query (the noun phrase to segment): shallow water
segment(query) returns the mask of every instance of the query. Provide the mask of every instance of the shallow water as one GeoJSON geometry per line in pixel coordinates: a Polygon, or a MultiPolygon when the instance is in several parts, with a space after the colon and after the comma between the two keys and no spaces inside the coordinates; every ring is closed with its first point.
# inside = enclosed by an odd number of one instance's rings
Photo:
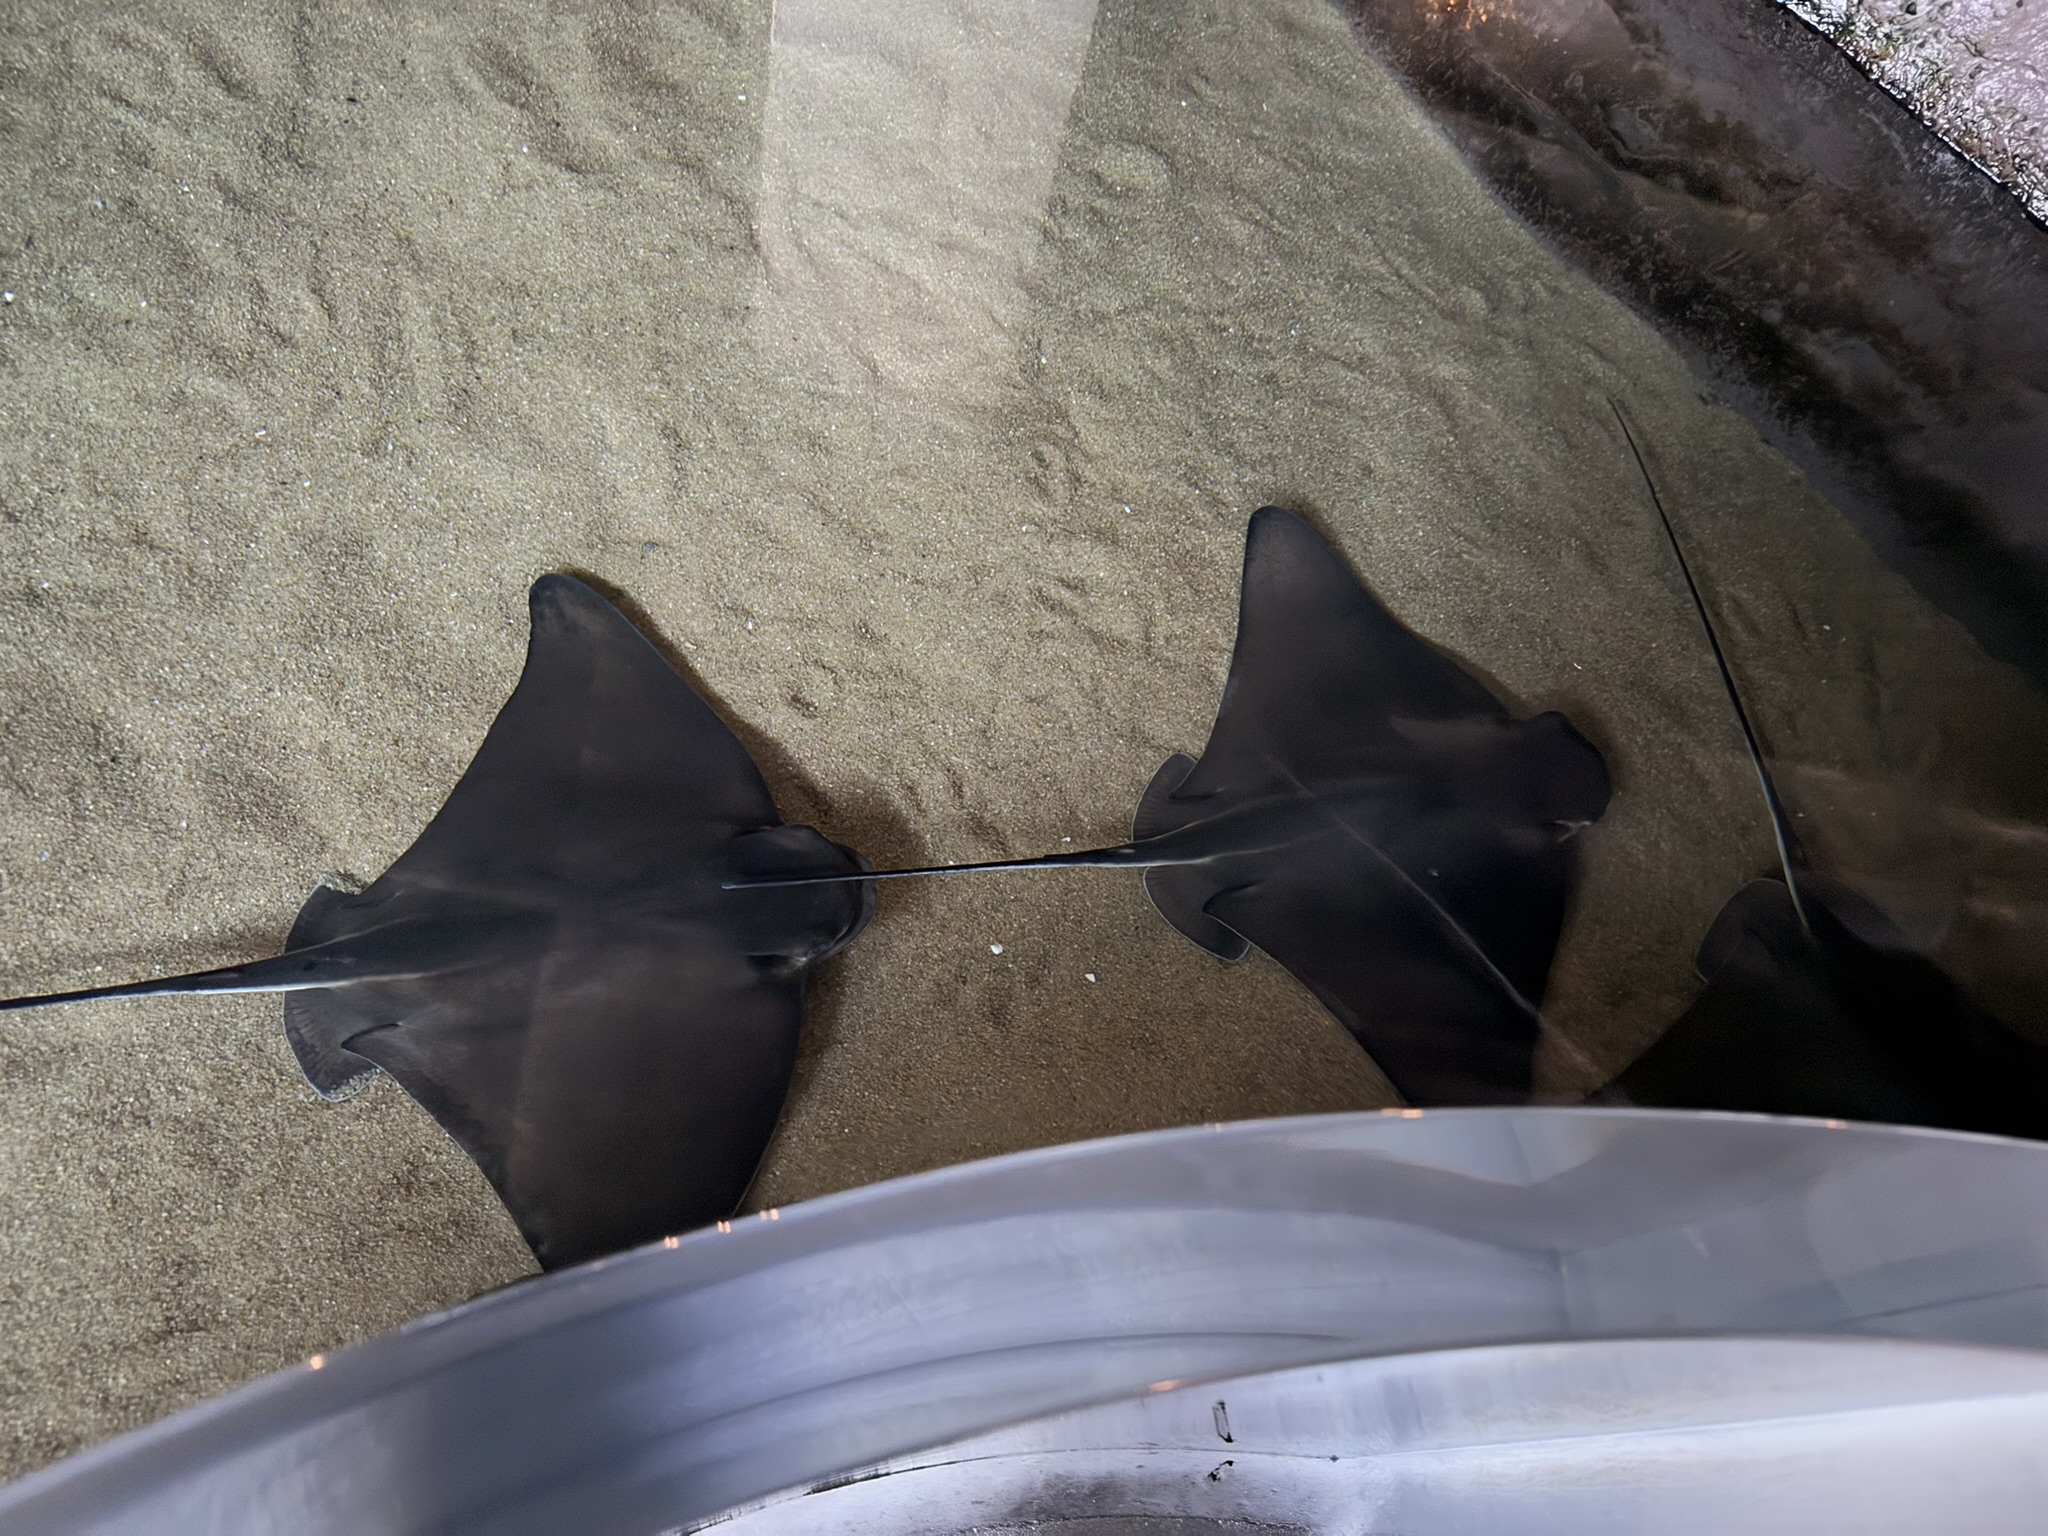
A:
{"type": "Polygon", "coordinates": [[[1994,654],[2048,683],[2048,519],[2039,490],[2048,476],[2048,235],[2014,197],[1938,138],[1824,38],[1779,4],[1687,4],[1680,0],[1522,0],[1506,8],[1444,8],[1426,0],[1376,0],[1352,7],[1358,27],[1402,73],[1470,163],[1506,203],[1673,340],[1766,437],[1793,457],[1886,560],[1994,654]]]}
{"type": "MultiPolygon", "coordinates": [[[[1606,753],[1618,792],[1595,829],[1545,1007],[1563,1042],[1539,1065],[1553,1095],[1592,1090],[1652,1041],[1696,989],[1690,956],[1727,896],[1772,864],[1770,834],[1709,656],[1606,400],[1625,401],[1700,570],[1818,866],[1864,890],[2010,1022],[2040,1031],[2048,881],[2048,700],[1904,578],[1649,327],[1518,224],[1327,4],[1056,5],[1027,33],[1001,5],[891,0],[861,12],[806,1],[535,17],[524,10],[258,9],[230,28],[195,4],[118,15],[17,7],[0,41],[0,370],[0,701],[0,961],[9,990],[54,988],[228,961],[275,948],[316,876],[381,871],[438,807],[518,673],[530,580],[573,569],[618,590],[756,751],[784,810],[885,864],[999,857],[1117,839],[1158,761],[1204,738],[1230,651],[1244,518],[1264,501],[1308,510],[1391,607],[1529,711],[1560,708],[1606,753]]],[[[123,1002],[9,1019],[0,1040],[0,1465],[19,1470],[256,1374],[527,1274],[531,1261],[478,1173],[390,1085],[330,1106],[299,1080],[270,998],[123,1002]]],[[[1133,877],[1075,873],[885,889],[879,921],[821,975],[788,1114],[751,1198],[763,1205],[1015,1147],[1167,1124],[1394,1102],[1371,1062],[1287,975],[1261,958],[1224,970],[1158,922],[1133,877]]]]}

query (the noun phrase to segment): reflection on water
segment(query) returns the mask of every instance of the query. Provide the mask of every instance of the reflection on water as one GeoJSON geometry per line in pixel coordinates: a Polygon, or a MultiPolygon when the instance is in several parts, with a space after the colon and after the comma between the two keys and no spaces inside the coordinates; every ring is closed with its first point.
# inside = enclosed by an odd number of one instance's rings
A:
{"type": "Polygon", "coordinates": [[[1367,0],[1352,7],[1359,28],[1400,68],[1482,177],[1537,228],[1668,332],[1827,488],[1880,552],[1998,654],[2048,681],[2048,234],[1990,180],[1946,147],[1824,40],[1778,5],[1692,4],[1669,0],[1519,0],[1503,6],[1443,6],[1432,0],[1367,0]]]}
{"type": "MultiPolygon", "coordinates": [[[[517,675],[525,586],[541,570],[582,570],[626,593],[759,753],[784,811],[889,864],[1030,854],[1117,840],[1160,760],[1202,746],[1228,664],[1245,517],[1265,501],[1302,507],[1392,610],[1526,713],[1558,708],[1601,748],[1617,793],[1593,829],[1544,1008],[1564,1047],[1539,1067],[1553,1096],[1589,1093],[1641,1054],[1698,990],[1691,955],[1729,896],[1772,864],[1769,829],[1712,664],[1607,402],[1623,400],[1695,563],[1815,868],[1862,891],[2009,1024],[2048,1027],[2048,702],[2026,674],[2035,330],[2048,306],[1998,298],[2040,272],[2039,248],[1968,211],[1935,230],[1779,176],[1729,85],[1706,113],[1656,107],[1666,68],[1629,65],[1606,132],[1633,162],[1586,161],[1552,127],[1592,130],[1518,78],[1456,119],[1463,149],[1493,133],[1590,223],[1660,232],[1619,264],[1677,292],[1697,358],[1722,333],[1790,379],[1806,479],[1652,330],[1510,216],[1334,5],[1308,0],[1219,4],[698,4],[569,12],[338,8],[234,30],[167,1],[147,14],[11,17],[0,206],[0,410],[1,959],[18,991],[89,979],[95,966],[193,968],[268,949],[320,871],[381,869],[432,815],[517,675]]],[[[8,1465],[26,1463],[520,1273],[519,1248],[480,1178],[388,1092],[336,1107],[295,1099],[274,1005],[249,1001],[26,1020],[1,1032],[0,1265],[8,1465]]],[[[822,988],[761,1205],[1011,1147],[1158,1125],[1393,1102],[1353,1042],[1276,966],[1220,967],[1157,920],[1134,879],[1109,872],[899,888],[822,988]]]]}
{"type": "MultiPolygon", "coordinates": [[[[1997,654],[2044,681],[2048,673],[2048,234],[1987,178],[1939,143],[1821,38],[1777,6],[1663,4],[1663,0],[1525,0],[1485,7],[1390,0],[1351,7],[1358,29],[1405,77],[1480,175],[1559,248],[1659,325],[1768,437],[1792,453],[1883,556],[1997,654]]],[[[1955,807],[1909,773],[1866,775],[1799,762],[1787,765],[1817,865],[1842,871],[2009,1021],[2048,1037],[2048,872],[2040,829],[1955,807]]],[[[2005,771],[2038,780],[2048,765],[2023,752],[2005,771]]]]}
{"type": "Polygon", "coordinates": [[[963,389],[986,392],[1009,355],[1026,300],[1021,280],[1037,249],[1040,218],[1092,26],[1096,0],[963,8],[937,0],[886,0],[851,6],[827,0],[781,0],[774,6],[755,221],[762,271],[752,330],[760,350],[787,370],[844,385],[867,382],[910,395],[942,399],[963,389]]]}

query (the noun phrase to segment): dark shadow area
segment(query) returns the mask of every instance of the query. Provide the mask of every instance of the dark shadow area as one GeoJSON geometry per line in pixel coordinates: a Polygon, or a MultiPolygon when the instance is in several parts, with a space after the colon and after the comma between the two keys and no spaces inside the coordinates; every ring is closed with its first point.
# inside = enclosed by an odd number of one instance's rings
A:
{"type": "Polygon", "coordinates": [[[1987,651],[2048,682],[2048,234],[2010,194],[1954,152],[1831,44],[1778,5],[1757,0],[1537,0],[1509,7],[1442,6],[1427,0],[1347,0],[1356,31],[1399,73],[1494,193],[1569,258],[1656,325],[1767,439],[1793,458],[1920,593],[1965,624],[1987,651]]]}

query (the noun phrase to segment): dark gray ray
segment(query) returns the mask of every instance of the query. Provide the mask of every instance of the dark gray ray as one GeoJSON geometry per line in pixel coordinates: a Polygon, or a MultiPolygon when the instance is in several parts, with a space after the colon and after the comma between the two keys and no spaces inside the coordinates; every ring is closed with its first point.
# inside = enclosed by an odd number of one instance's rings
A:
{"type": "Polygon", "coordinates": [[[1600,754],[1557,713],[1516,721],[1470,673],[1407,630],[1367,591],[1325,541],[1294,513],[1270,506],[1254,515],[1248,532],[1238,634],[1229,677],[1207,747],[1190,770],[1169,759],[1141,805],[1149,841],[1165,852],[1178,840],[1204,855],[1147,872],[1155,906],[1195,942],[1227,956],[1225,932],[1263,949],[1302,981],[1363,1044],[1402,1093],[1415,1103],[1509,1102],[1527,1098],[1541,1003],[1575,864],[1569,835],[1604,812],[1610,785],[1600,754]]]}
{"type": "Polygon", "coordinates": [[[1798,877],[1805,922],[1780,879],[1756,880],[1738,891],[1719,914],[1696,958],[1707,989],[1655,1044],[1615,1080],[1610,1095],[1640,1105],[1877,1121],[2048,1139],[2048,1051],[2018,1037],[1968,1000],[1939,966],[1913,949],[1883,913],[1848,889],[1808,871],[1798,877]]]}
{"type": "Polygon", "coordinates": [[[1049,858],[887,873],[875,878],[1019,868],[1142,867],[1154,905],[1187,938],[1227,961],[1257,945],[1288,969],[1358,1038],[1405,1097],[1423,1104],[1514,1102],[1527,1099],[1543,994],[1575,864],[1570,835],[1602,814],[1611,790],[1600,754],[1557,713],[1516,721],[1481,682],[1408,630],[1371,596],[1326,542],[1295,513],[1269,506],[1254,514],[1248,531],[1238,636],[1221,706],[1202,758],[1170,757],[1142,799],[1130,844],[1049,858]]]}
{"type": "Polygon", "coordinates": [[[1610,402],[1685,581],[1736,717],[1773,826],[1782,878],[1751,881],[1729,900],[1703,942],[1695,962],[1707,989],[1656,1043],[1610,1085],[1607,1096],[1642,1105],[1882,1121],[2048,1139],[2048,1052],[2012,1033],[1972,1003],[1933,961],[1915,951],[1881,910],[1843,886],[1804,869],[1766,759],[1679,538],[1623,412],[1610,402]]]}
{"type": "Polygon", "coordinates": [[[544,1267],[558,1267],[724,1217],[741,1199],[778,1116],[792,1069],[809,967],[856,937],[873,910],[869,888],[731,889],[728,883],[757,877],[854,873],[864,862],[808,827],[784,826],[750,756],[713,710],[612,605],[581,581],[545,576],[531,590],[532,636],[524,674],[448,802],[412,847],[360,895],[319,888],[305,904],[280,957],[190,976],[0,1002],[0,1010],[87,998],[197,992],[286,991],[286,1031],[310,1082],[327,1096],[381,1067],[445,1127],[491,1180],[544,1267]]]}

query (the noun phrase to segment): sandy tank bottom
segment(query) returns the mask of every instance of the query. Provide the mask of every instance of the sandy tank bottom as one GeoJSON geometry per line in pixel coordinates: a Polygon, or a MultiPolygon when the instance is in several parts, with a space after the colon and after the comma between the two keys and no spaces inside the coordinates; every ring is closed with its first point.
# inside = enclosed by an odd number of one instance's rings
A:
{"type": "MultiPolygon", "coordinates": [[[[438,808],[519,672],[529,581],[565,569],[618,589],[754,748],[784,810],[885,863],[999,857],[1116,839],[1159,760],[1202,745],[1230,654],[1244,519],[1264,501],[1309,511],[1392,608],[1527,710],[1563,709],[1607,754],[1618,792],[1594,830],[1552,984],[1545,1089],[1569,1098],[1627,1064],[1687,1003],[1693,950],[1722,902],[1772,854],[1738,734],[1606,399],[1631,409],[1823,866],[1859,882],[1996,1005],[1995,958],[2021,941],[2048,818],[2048,706],[1910,590],[1647,329],[1514,225],[1321,0],[1170,6],[1054,0],[1021,29],[997,3],[685,4],[537,19],[529,7],[94,7],[29,2],[0,31],[0,981],[12,992],[92,984],[270,953],[320,875],[379,873],[438,808]]],[[[8,1018],[0,1028],[0,1473],[15,1473],[297,1359],[524,1277],[532,1263],[480,1175],[388,1082],[345,1104],[319,1102],[296,1073],[272,997],[115,1003],[8,1018]]],[[[871,932],[821,973],[788,1113],[750,1199],[761,1206],[1022,1147],[1190,1121],[1392,1105],[1391,1090],[1346,1034],[1274,964],[1221,968],[1158,921],[1131,876],[1073,872],[887,888],[871,932]]]]}

